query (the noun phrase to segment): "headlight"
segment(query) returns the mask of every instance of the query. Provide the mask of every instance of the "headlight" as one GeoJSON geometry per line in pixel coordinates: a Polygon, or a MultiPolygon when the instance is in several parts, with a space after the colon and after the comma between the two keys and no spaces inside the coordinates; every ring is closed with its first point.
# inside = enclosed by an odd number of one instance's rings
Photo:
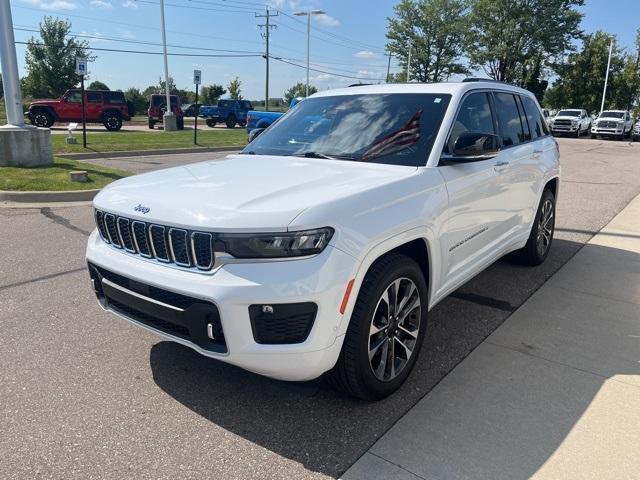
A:
{"type": "Polygon", "coordinates": [[[294,232],[255,234],[217,234],[216,243],[222,243],[216,246],[216,250],[223,250],[237,258],[272,258],[305,256],[317,254],[323,251],[332,237],[334,230],[328,227],[311,230],[294,232]]]}
{"type": "Polygon", "coordinates": [[[578,122],[579,121],[575,120],[570,121],[572,122],[572,126],[573,124],[574,126],[578,124],[578,122]]]}

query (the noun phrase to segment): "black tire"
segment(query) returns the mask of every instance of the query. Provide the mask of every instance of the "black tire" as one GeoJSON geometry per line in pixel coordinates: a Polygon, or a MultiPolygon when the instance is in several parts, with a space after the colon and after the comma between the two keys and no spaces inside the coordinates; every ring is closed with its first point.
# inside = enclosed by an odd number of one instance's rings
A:
{"type": "Polygon", "coordinates": [[[135,105],[130,101],[126,101],[127,109],[129,117],[133,117],[135,114],[135,105]]]}
{"type": "Polygon", "coordinates": [[[247,124],[246,121],[240,121],[242,122],[238,122],[238,124],[241,128],[245,128],[247,124]]]}
{"type": "Polygon", "coordinates": [[[154,118],[149,117],[148,120],[148,128],[150,129],[154,129],[155,123],[153,119],[154,118]]]}
{"type": "Polygon", "coordinates": [[[237,122],[235,115],[234,116],[233,114],[228,117],[227,118],[225,122],[227,128],[235,128],[235,126],[237,122]]]}
{"type": "Polygon", "coordinates": [[[522,249],[517,251],[516,255],[519,260],[526,265],[535,266],[542,264],[545,260],[551,248],[555,227],[555,198],[553,194],[549,189],[544,189],[536,214],[527,244],[522,249]],[[545,223],[546,209],[549,201],[551,208],[551,216],[545,223]],[[543,230],[548,233],[543,235],[543,230]],[[539,238],[540,235],[545,238],[539,238]],[[542,245],[538,244],[542,241],[542,245]]]}
{"type": "Polygon", "coordinates": [[[120,112],[110,111],[103,114],[103,124],[108,131],[119,131],[122,126],[122,118],[120,112]]]}
{"type": "Polygon", "coordinates": [[[592,139],[597,139],[597,135],[595,134],[591,134],[590,137],[592,139]]]}
{"type": "Polygon", "coordinates": [[[207,121],[206,122],[207,126],[212,128],[215,127],[216,123],[217,123],[216,120],[209,118],[205,120],[207,121]]]}
{"type": "MultiPolygon", "coordinates": [[[[427,326],[427,283],[419,266],[414,260],[406,256],[394,253],[390,253],[377,260],[367,272],[356,301],[340,355],[334,368],[326,374],[327,381],[336,389],[364,400],[378,400],[386,397],[396,391],[408,377],[418,357],[427,326]],[[419,299],[421,305],[409,307],[411,314],[406,317],[412,324],[402,322],[406,328],[414,328],[416,311],[418,316],[418,326],[414,336],[409,336],[397,327],[397,322],[386,322],[386,328],[382,328],[374,335],[380,335],[373,340],[378,342],[376,352],[369,361],[370,341],[370,329],[378,317],[378,313],[383,309],[382,296],[397,279],[409,286],[411,281],[417,290],[417,295],[410,298],[419,299]],[[380,352],[380,358],[390,349],[389,345],[396,345],[396,338],[400,343],[413,344],[410,355],[398,345],[398,352],[407,356],[397,375],[386,380],[379,379],[374,370],[373,363],[380,352]],[[395,331],[388,332],[391,327],[395,331]]],[[[383,367],[382,377],[386,376],[388,365],[396,365],[395,356],[393,362],[384,362],[380,360],[378,365],[383,367]]]]}
{"type": "Polygon", "coordinates": [[[182,117],[180,117],[176,119],[177,130],[184,130],[184,118],[182,117]]]}
{"type": "Polygon", "coordinates": [[[54,124],[54,119],[52,115],[48,111],[41,109],[35,110],[30,114],[31,121],[35,126],[43,128],[49,128],[54,124]]]}

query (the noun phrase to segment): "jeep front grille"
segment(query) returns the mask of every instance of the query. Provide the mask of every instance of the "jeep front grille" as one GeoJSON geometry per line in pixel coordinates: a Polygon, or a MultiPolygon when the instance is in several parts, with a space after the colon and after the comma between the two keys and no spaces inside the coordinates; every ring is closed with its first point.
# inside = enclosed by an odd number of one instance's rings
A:
{"type": "Polygon", "coordinates": [[[117,248],[132,254],[185,268],[207,271],[212,269],[215,259],[213,248],[213,237],[212,233],[194,231],[135,220],[96,210],[95,219],[98,230],[103,241],[117,248]]]}

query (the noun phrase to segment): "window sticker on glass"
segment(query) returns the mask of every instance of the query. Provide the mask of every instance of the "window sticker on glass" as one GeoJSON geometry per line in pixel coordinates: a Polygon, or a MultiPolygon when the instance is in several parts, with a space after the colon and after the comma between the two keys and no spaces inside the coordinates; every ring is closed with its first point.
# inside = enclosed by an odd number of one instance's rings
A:
{"type": "Polygon", "coordinates": [[[441,98],[440,97],[436,97],[434,100],[434,103],[439,103],[441,102],[441,98]]]}

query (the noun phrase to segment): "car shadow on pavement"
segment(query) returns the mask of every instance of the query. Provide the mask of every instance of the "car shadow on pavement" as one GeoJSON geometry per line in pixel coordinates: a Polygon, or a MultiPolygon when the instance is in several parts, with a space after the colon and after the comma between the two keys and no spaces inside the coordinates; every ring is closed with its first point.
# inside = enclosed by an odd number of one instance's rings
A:
{"type": "MultiPolygon", "coordinates": [[[[549,257],[540,267],[524,267],[505,257],[443,301],[430,312],[428,328],[420,356],[412,373],[403,387],[395,394],[380,402],[368,403],[352,399],[332,390],[320,380],[301,384],[275,381],[202,356],[182,345],[166,341],[155,344],[150,353],[150,364],[156,384],[169,395],[188,408],[214,424],[282,456],[302,464],[309,470],[335,477],[340,476],[385,432],[502,323],[518,307],[584,245],[578,242],[556,239],[549,257]]],[[[585,403],[573,406],[567,398],[566,410],[542,439],[536,451],[532,451],[528,462],[522,462],[523,470],[516,476],[523,479],[533,473],[553,452],[597,392],[597,384],[579,394],[585,403]]]]}

